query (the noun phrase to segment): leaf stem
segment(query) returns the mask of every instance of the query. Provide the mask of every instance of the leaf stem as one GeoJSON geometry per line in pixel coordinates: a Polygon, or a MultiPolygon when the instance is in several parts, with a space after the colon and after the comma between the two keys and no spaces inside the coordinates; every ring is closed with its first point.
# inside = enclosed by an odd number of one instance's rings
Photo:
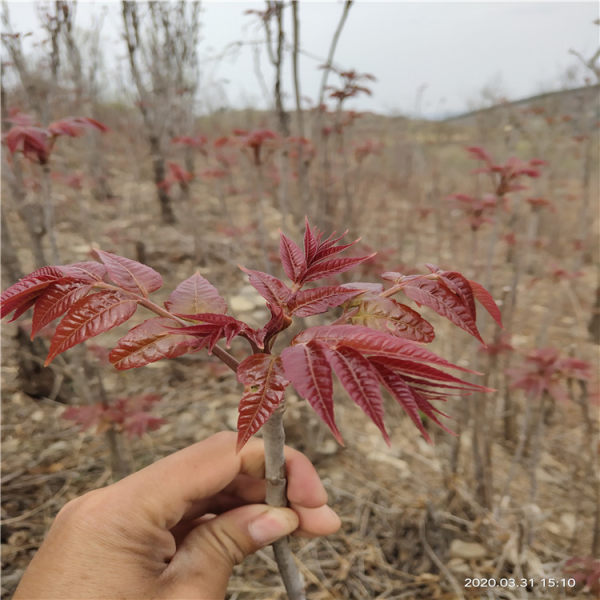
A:
{"type": "MultiPolygon", "coordinates": [[[[283,415],[285,408],[285,399],[262,427],[265,452],[266,501],[269,505],[281,507],[287,506],[286,488],[287,484],[284,450],[285,440],[285,433],[283,425],[283,415]]],[[[288,537],[276,541],[273,545],[274,554],[289,600],[306,600],[303,578],[296,564],[289,546],[288,537]]]]}

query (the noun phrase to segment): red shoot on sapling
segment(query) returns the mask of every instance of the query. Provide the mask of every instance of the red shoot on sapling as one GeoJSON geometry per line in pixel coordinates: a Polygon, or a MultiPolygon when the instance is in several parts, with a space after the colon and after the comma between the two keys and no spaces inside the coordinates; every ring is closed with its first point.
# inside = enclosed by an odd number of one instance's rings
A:
{"type": "Polygon", "coordinates": [[[111,428],[130,437],[139,437],[148,431],[154,431],[167,421],[155,416],[151,412],[152,405],[161,400],[161,396],[154,394],[144,394],[130,397],[118,397],[109,405],[100,402],[89,405],[75,406],[70,406],[61,414],[62,418],[72,421],[84,431],[94,427],[96,435],[102,433],[111,428]]]}
{"type": "MultiPolygon", "coordinates": [[[[314,282],[346,272],[373,258],[374,254],[355,257],[338,256],[358,242],[340,243],[345,234],[325,236],[306,220],[303,248],[281,232],[278,256],[289,282],[264,272],[242,267],[251,284],[264,299],[271,318],[261,327],[255,328],[229,314],[227,304],[216,288],[197,272],[177,285],[162,305],[149,297],[162,286],[162,276],[148,265],[102,250],[93,250],[96,260],[37,269],[7,289],[1,296],[1,317],[13,314],[12,321],[33,307],[32,336],[56,319],[62,318],[52,336],[46,365],[67,349],[128,321],[140,306],[154,314],[124,335],[109,355],[109,360],[119,371],[139,367],[156,361],[206,349],[234,370],[244,389],[238,408],[237,451],[266,424],[264,439],[267,473],[284,473],[283,436],[271,435],[275,428],[281,426],[285,390],[290,384],[312,407],[340,444],[344,443],[334,416],[333,372],[350,397],[377,426],[388,445],[391,441],[385,426],[382,388],[396,400],[428,441],[429,436],[422,423],[422,414],[445,430],[450,431],[438,418],[448,416],[434,405],[452,396],[491,390],[448,373],[447,369],[474,374],[467,368],[455,365],[425,347],[435,338],[434,328],[419,312],[392,297],[402,293],[417,305],[430,308],[484,343],[476,324],[476,300],[501,325],[500,311],[488,291],[456,271],[445,271],[428,264],[429,273],[405,275],[397,272],[384,272],[382,282],[360,282],[318,286],[314,282]],[[342,312],[328,324],[312,326],[301,331],[286,345],[276,344],[279,336],[297,318],[323,314],[332,309],[342,312]],[[227,348],[238,338],[248,343],[248,355],[239,363],[220,343],[224,342],[227,348]]],[[[268,482],[268,486],[278,486],[276,503],[285,504],[285,486],[268,482]]],[[[290,589],[284,571],[281,567],[286,588],[290,589]]]]}
{"type": "Polygon", "coordinates": [[[383,273],[383,280],[393,282],[387,289],[380,283],[359,283],[310,287],[306,284],[350,270],[375,255],[342,258],[335,256],[356,243],[338,244],[343,236],[325,238],[306,221],[303,250],[282,232],[280,243],[280,259],[291,284],[263,272],[241,267],[266,303],[272,318],[259,330],[227,314],[227,304],[214,287],[197,272],[178,285],[161,307],[149,297],[162,286],[162,277],[147,265],[99,249],[93,252],[98,260],[40,268],[20,280],[1,295],[1,317],[14,313],[12,321],[33,306],[32,337],[51,322],[62,317],[52,337],[46,366],[59,354],[88,339],[126,322],[141,305],[156,315],[131,329],[110,353],[109,360],[119,370],[140,367],[163,358],[172,358],[205,348],[234,368],[242,382],[252,375],[261,381],[248,386],[240,404],[238,450],[264,423],[283,399],[283,390],[290,384],[308,401],[341,442],[334,418],[331,378],[332,368],[350,395],[388,437],[383,426],[380,385],[389,390],[422,430],[418,409],[438,422],[432,400],[442,400],[446,390],[475,391],[483,388],[437,369],[441,367],[470,372],[432,353],[422,345],[434,340],[433,326],[414,309],[391,298],[401,291],[419,306],[427,306],[483,342],[476,323],[476,299],[500,325],[500,313],[490,294],[479,284],[454,271],[443,271],[429,264],[430,274],[404,275],[394,272],[383,273]],[[299,333],[278,355],[272,352],[277,335],[290,326],[294,317],[310,317],[340,306],[343,312],[331,325],[312,326],[299,333]],[[239,363],[217,344],[224,339],[227,346],[237,337],[247,340],[254,358],[239,363]],[[251,398],[255,386],[267,393],[268,398],[251,398]],[[273,393],[271,378],[277,373],[280,380],[273,393]]]}
{"type": "Polygon", "coordinates": [[[97,130],[104,133],[109,129],[99,121],[86,117],[69,117],[53,122],[46,128],[35,125],[31,117],[22,113],[18,113],[10,120],[15,124],[3,138],[11,154],[21,151],[26,158],[43,165],[47,164],[57,138],[61,136],[78,137],[84,134],[86,130],[97,130]]]}

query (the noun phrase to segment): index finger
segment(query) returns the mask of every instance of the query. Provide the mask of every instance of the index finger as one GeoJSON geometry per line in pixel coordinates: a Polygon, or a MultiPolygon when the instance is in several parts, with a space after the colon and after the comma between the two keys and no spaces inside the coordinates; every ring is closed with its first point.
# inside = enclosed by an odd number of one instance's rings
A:
{"type": "MultiPolygon", "coordinates": [[[[137,512],[141,510],[156,524],[163,529],[171,529],[194,503],[217,494],[233,481],[238,474],[245,474],[257,478],[263,478],[265,469],[264,446],[262,440],[254,438],[236,455],[236,434],[232,432],[222,432],[162,459],[115,484],[125,496],[134,498],[137,512]]],[[[305,455],[287,446],[285,452],[288,483],[288,497],[291,503],[314,509],[327,503],[327,494],[313,466],[305,455]]]]}

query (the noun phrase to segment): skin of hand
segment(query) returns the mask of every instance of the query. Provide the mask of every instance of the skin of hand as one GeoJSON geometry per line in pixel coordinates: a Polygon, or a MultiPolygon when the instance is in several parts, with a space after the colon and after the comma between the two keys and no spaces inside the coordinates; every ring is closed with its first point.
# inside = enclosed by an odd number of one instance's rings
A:
{"type": "Polygon", "coordinates": [[[290,533],[309,537],[327,535],[338,530],[340,519],[327,504],[327,494],[313,466],[303,454],[286,446],[289,509],[265,506],[264,451],[262,440],[253,439],[236,455],[236,433],[222,432],[158,461],[112,485],[88,493],[67,503],[58,514],[45,540],[25,572],[13,600],[60,599],[170,599],[219,600],[224,598],[233,566],[255,551],[290,533]]]}

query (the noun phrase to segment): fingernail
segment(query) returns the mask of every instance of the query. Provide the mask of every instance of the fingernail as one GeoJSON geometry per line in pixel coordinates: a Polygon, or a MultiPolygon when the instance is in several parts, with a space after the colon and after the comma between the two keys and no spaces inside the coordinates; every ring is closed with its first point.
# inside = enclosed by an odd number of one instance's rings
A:
{"type": "Polygon", "coordinates": [[[259,545],[263,546],[271,543],[282,537],[291,533],[298,527],[298,519],[294,512],[289,509],[269,508],[248,524],[248,532],[252,539],[259,545]]]}

